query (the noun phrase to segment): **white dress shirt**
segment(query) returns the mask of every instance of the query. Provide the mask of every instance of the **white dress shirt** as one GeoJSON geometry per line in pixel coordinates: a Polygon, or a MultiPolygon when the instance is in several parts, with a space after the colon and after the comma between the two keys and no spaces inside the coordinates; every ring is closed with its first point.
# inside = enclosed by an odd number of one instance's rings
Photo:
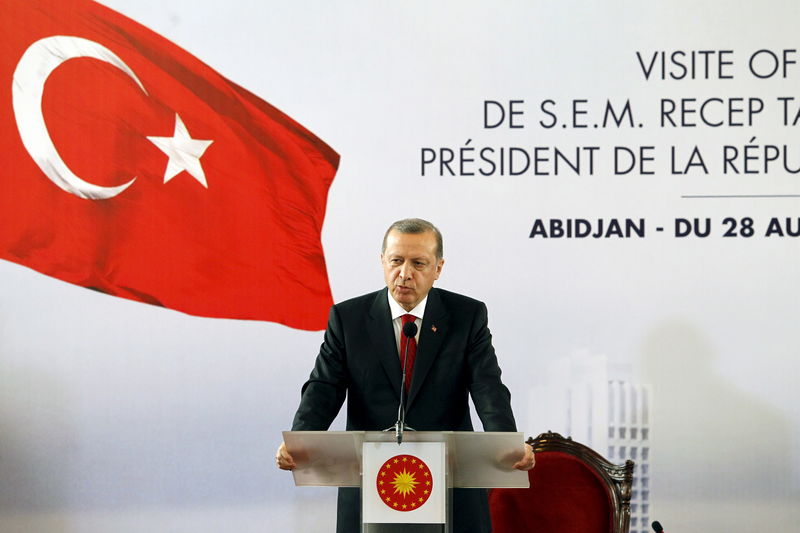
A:
{"type": "Polygon", "coordinates": [[[387,296],[390,309],[390,313],[395,334],[396,342],[398,349],[398,357],[401,352],[400,346],[402,326],[402,316],[408,314],[415,316],[415,323],[418,329],[415,338],[418,347],[421,328],[422,318],[423,317],[427,300],[427,294],[417,306],[410,311],[406,311],[400,304],[396,302],[389,291],[387,291],[387,296]]]}

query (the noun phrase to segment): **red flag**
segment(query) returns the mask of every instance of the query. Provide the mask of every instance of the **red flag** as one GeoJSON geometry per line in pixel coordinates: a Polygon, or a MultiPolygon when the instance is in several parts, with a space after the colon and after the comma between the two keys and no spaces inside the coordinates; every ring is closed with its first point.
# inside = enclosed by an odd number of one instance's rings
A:
{"type": "Polygon", "coordinates": [[[155,33],[106,7],[84,0],[3,0],[0,21],[0,133],[4,164],[0,174],[0,257],[65,281],[115,295],[202,316],[265,320],[303,329],[323,329],[332,301],[320,238],[328,190],[338,166],[338,154],[295,121],[155,33]]]}

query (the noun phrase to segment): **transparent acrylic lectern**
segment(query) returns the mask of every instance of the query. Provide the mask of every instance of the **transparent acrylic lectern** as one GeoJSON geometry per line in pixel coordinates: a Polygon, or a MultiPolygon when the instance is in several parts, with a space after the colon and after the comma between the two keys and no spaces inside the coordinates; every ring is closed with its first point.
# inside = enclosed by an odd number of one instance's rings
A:
{"type": "Polygon", "coordinates": [[[295,460],[294,481],[297,486],[362,487],[362,506],[373,505],[370,498],[378,502],[376,511],[362,507],[362,533],[393,533],[398,531],[417,533],[452,533],[452,512],[451,501],[453,488],[529,488],[528,473],[511,468],[523,455],[523,434],[511,432],[446,432],[406,431],[403,435],[403,443],[398,445],[393,432],[333,431],[286,432],[282,433],[287,447],[295,460]],[[434,443],[439,443],[443,459],[442,471],[444,478],[433,484],[445,489],[444,511],[441,520],[428,523],[418,523],[424,507],[409,513],[392,512],[390,503],[386,504],[389,518],[374,518],[382,508],[378,492],[371,496],[372,491],[380,491],[382,464],[395,479],[394,490],[386,494],[388,499],[393,493],[409,493],[418,490],[421,498],[427,474],[414,477],[415,473],[427,472],[436,473],[437,449],[434,443]],[[433,450],[430,469],[417,468],[416,457],[426,450],[433,450]],[[411,458],[408,470],[390,470],[389,462],[411,458]],[[380,459],[371,459],[375,451],[380,459]],[[381,454],[392,459],[383,461],[381,454]],[[412,471],[411,460],[415,463],[412,471]]]}

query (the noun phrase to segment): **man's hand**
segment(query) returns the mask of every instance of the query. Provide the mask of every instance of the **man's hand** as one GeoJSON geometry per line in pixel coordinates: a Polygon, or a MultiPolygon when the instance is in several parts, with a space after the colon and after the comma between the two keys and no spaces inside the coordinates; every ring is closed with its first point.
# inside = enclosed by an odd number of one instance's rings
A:
{"type": "Polygon", "coordinates": [[[527,471],[531,470],[535,464],[535,457],[532,446],[528,444],[524,444],[525,450],[523,458],[519,461],[513,465],[513,468],[520,470],[527,471]]]}
{"type": "Polygon", "coordinates": [[[276,453],[276,464],[280,469],[285,470],[293,470],[296,466],[294,460],[288,451],[286,447],[285,442],[282,442],[279,447],[276,453]]]}

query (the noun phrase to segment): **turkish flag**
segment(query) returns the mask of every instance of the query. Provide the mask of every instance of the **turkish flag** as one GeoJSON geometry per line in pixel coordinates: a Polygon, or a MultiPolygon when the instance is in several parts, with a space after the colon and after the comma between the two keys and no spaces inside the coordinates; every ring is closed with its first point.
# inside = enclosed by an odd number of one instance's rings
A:
{"type": "MultiPolygon", "coordinates": [[[[83,0],[2,0],[0,55],[0,133],[4,162],[0,175],[0,257],[59,279],[110,294],[202,316],[275,321],[298,329],[324,329],[332,301],[320,237],[328,192],[338,165],[338,154],[290,117],[225,78],[179,47],[135,22],[99,4],[83,0]]],[[[280,75],[291,84],[291,73],[280,75]]]]}

